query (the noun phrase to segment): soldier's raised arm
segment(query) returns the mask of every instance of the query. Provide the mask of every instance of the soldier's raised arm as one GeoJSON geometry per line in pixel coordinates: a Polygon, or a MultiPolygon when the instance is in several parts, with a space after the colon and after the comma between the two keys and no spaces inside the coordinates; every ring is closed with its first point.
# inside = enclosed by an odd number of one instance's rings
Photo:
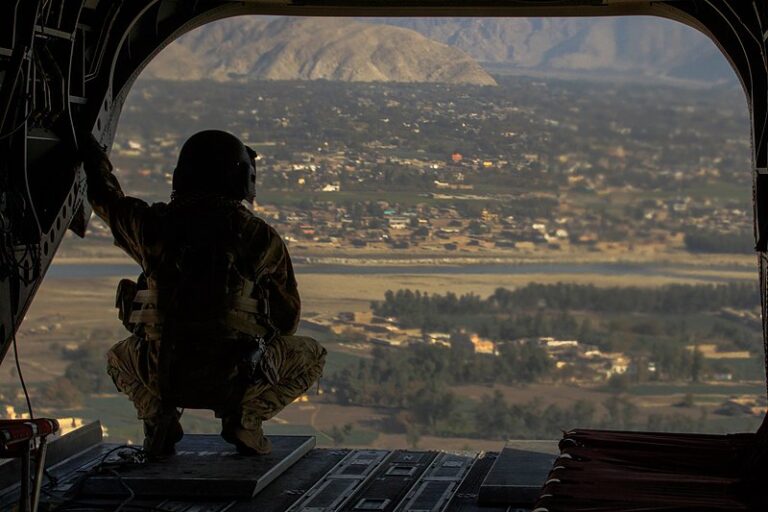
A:
{"type": "Polygon", "coordinates": [[[113,166],[103,148],[91,135],[82,140],[81,154],[87,179],[88,198],[96,214],[108,224],[114,236],[115,244],[130,254],[137,262],[141,263],[141,233],[144,218],[150,207],[147,203],[139,199],[125,195],[116,177],[113,173],[113,166]]]}

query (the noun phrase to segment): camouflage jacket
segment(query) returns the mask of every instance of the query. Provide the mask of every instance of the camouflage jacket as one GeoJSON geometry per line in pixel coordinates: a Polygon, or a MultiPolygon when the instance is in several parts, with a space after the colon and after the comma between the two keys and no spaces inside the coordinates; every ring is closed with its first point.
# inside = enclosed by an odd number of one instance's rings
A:
{"type": "MultiPolygon", "coordinates": [[[[180,247],[187,241],[199,239],[232,248],[238,276],[258,282],[255,292],[264,292],[268,300],[271,321],[281,335],[291,335],[297,330],[300,314],[300,298],[292,265],[286,246],[276,231],[264,221],[256,216],[240,202],[222,197],[189,197],[150,205],[139,199],[125,195],[112,171],[112,166],[105,154],[85,160],[89,199],[95,211],[110,227],[116,244],[142,266],[150,289],[174,288],[173,274],[180,256],[180,247]]],[[[243,283],[228,283],[236,295],[243,283]]]]}

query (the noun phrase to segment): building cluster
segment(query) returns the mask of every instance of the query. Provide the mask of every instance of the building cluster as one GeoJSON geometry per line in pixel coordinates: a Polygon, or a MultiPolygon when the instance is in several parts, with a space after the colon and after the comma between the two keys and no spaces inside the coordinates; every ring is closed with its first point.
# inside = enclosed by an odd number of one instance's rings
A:
{"type": "Polygon", "coordinates": [[[126,189],[150,200],[167,200],[172,169],[183,138],[195,129],[224,124],[259,152],[259,187],[257,212],[275,223],[288,239],[310,250],[416,249],[468,252],[540,249],[560,251],[581,248],[592,250],[682,248],[685,233],[749,233],[751,226],[749,207],[749,140],[740,123],[742,113],[714,94],[703,103],[673,92],[661,97],[638,88],[593,91],[576,84],[519,79],[492,90],[432,85],[416,87],[399,85],[260,84],[260,95],[242,93],[242,101],[236,102],[180,85],[172,92],[147,85],[128,110],[112,151],[126,189]]]}
{"type": "MultiPolygon", "coordinates": [[[[632,359],[620,352],[603,352],[598,347],[573,340],[561,340],[550,337],[528,338],[510,341],[498,341],[485,338],[476,333],[461,332],[457,334],[468,341],[476,354],[500,356],[503,344],[534,344],[542,348],[558,370],[566,370],[573,380],[606,380],[612,376],[634,371],[632,359]]],[[[331,316],[316,314],[302,319],[307,327],[343,336],[353,343],[364,345],[377,345],[398,348],[413,344],[426,344],[451,348],[456,333],[426,331],[416,328],[404,328],[398,325],[397,319],[379,317],[369,312],[344,312],[331,316]]],[[[646,362],[647,368],[652,374],[656,371],[654,363],[646,362]]]]}
{"type": "MultiPolygon", "coordinates": [[[[542,349],[550,360],[560,379],[578,383],[604,382],[615,376],[626,376],[640,381],[661,380],[668,378],[653,357],[629,354],[619,351],[605,351],[594,345],[574,339],[563,339],[547,336],[509,340],[495,340],[486,338],[475,332],[459,331],[453,333],[402,327],[396,318],[386,318],[377,316],[370,311],[360,312],[342,312],[334,315],[311,313],[302,318],[305,326],[318,331],[341,336],[348,343],[362,349],[378,346],[400,348],[416,344],[422,344],[452,348],[458,340],[478,354],[502,356],[505,345],[533,345],[542,349]]],[[[712,363],[712,370],[706,376],[711,381],[727,382],[735,380],[733,374],[723,363],[745,362],[753,357],[748,350],[722,350],[715,343],[688,345],[685,349],[712,363]]]]}

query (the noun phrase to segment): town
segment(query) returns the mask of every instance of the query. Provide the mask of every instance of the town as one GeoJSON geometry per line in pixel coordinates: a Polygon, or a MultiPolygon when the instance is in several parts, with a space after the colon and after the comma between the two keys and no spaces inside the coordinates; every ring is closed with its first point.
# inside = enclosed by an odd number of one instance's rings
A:
{"type": "MultiPolygon", "coordinates": [[[[735,108],[738,91],[727,89],[691,95],[684,89],[669,88],[650,102],[642,86],[622,85],[592,91],[588,83],[501,78],[499,87],[390,84],[359,84],[280,82],[216,85],[152,82],[139,82],[124,116],[112,153],[123,183],[149,201],[168,200],[171,171],[182,139],[193,131],[212,126],[225,128],[245,139],[259,154],[259,189],[255,211],[279,229],[297,256],[461,257],[490,258],[524,254],[559,254],[635,252],[749,253],[752,249],[746,109],[735,108]]],[[[95,223],[91,230],[98,236],[108,237],[103,225],[95,223]]]]}

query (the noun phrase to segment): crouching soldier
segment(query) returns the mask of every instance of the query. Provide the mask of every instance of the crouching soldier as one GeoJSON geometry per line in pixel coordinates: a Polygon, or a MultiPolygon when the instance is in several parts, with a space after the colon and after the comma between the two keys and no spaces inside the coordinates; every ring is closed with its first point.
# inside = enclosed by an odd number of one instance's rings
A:
{"type": "Polygon", "coordinates": [[[322,373],[326,352],[314,339],[294,335],[300,318],[300,296],[287,248],[275,230],[245,207],[242,200],[253,201],[255,186],[255,153],[234,136],[226,132],[210,130],[197,133],[183,144],[173,176],[173,191],[170,202],[150,204],[123,194],[105,152],[92,137],[82,147],[89,199],[97,215],[110,226],[116,244],[138,262],[143,271],[137,283],[124,279],[117,292],[120,317],[133,334],[112,347],[107,355],[108,371],[118,390],[128,395],[145,427],[144,447],[151,458],[173,454],[175,444],[183,437],[179,408],[212,409],[222,421],[222,437],[243,454],[267,454],[272,449],[261,425],[310,388],[322,373]]]}

